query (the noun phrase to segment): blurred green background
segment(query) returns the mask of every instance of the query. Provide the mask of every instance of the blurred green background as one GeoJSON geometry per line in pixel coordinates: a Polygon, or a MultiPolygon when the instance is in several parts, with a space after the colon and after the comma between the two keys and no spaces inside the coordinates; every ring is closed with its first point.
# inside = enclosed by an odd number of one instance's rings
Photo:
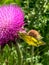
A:
{"type": "MultiPolygon", "coordinates": [[[[39,31],[43,38],[43,40],[46,44],[46,45],[38,47],[34,47],[34,53],[32,47],[26,44],[24,41],[20,40],[19,44],[20,42],[20,48],[22,52],[23,56],[23,65],[49,65],[49,0],[0,0],[0,6],[2,6],[4,4],[12,4],[10,3],[15,4],[16,4],[20,6],[20,8],[21,6],[25,14],[25,24],[26,22],[25,28],[27,28],[27,32],[28,31],[32,29],[36,29],[35,30],[39,31]]],[[[18,59],[16,50],[14,46],[12,44],[12,48],[11,48],[7,45],[6,45],[3,50],[3,51],[2,55],[0,52],[0,65],[18,65],[18,59]]]]}

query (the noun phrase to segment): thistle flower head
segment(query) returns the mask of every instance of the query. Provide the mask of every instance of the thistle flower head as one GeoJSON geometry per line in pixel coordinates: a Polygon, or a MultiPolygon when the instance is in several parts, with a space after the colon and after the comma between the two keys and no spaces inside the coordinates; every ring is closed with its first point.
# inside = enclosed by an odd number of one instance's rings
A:
{"type": "Polygon", "coordinates": [[[0,6],[0,45],[2,45],[6,43],[11,40],[14,40],[14,38],[17,38],[18,32],[23,29],[22,28],[24,25],[24,14],[22,10],[19,6],[10,4],[11,5],[6,5],[0,6]]]}

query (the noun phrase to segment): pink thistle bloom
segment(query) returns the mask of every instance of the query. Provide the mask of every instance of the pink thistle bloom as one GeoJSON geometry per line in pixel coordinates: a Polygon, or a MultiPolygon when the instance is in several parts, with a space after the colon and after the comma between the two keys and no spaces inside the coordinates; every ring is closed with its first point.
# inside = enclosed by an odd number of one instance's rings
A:
{"type": "Polygon", "coordinates": [[[4,45],[5,44],[9,42],[7,41],[13,41],[15,37],[16,39],[18,35],[18,32],[22,30],[22,28],[24,25],[24,13],[20,7],[16,5],[11,5],[13,4],[9,5],[6,5],[0,6],[0,45],[4,45]]]}

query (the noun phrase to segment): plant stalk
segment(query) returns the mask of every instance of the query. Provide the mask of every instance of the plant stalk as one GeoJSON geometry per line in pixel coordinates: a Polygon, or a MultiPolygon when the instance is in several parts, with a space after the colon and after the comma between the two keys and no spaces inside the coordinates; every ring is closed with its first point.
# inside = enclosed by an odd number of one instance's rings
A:
{"type": "Polygon", "coordinates": [[[21,50],[19,46],[20,46],[18,42],[15,41],[15,47],[17,52],[18,58],[18,65],[22,65],[23,63],[23,56],[21,50]]]}
{"type": "Polygon", "coordinates": [[[33,59],[34,55],[34,47],[32,47],[31,52],[31,65],[34,65],[33,59]]]}

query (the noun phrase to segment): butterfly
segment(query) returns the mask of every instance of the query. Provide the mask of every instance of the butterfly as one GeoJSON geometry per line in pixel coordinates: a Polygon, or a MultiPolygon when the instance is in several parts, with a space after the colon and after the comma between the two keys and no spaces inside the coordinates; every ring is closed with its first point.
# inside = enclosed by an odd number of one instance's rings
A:
{"type": "Polygon", "coordinates": [[[27,45],[35,46],[37,47],[38,46],[46,44],[41,40],[38,40],[32,36],[28,35],[25,33],[19,33],[20,38],[26,42],[27,43],[29,44],[27,45]]]}

